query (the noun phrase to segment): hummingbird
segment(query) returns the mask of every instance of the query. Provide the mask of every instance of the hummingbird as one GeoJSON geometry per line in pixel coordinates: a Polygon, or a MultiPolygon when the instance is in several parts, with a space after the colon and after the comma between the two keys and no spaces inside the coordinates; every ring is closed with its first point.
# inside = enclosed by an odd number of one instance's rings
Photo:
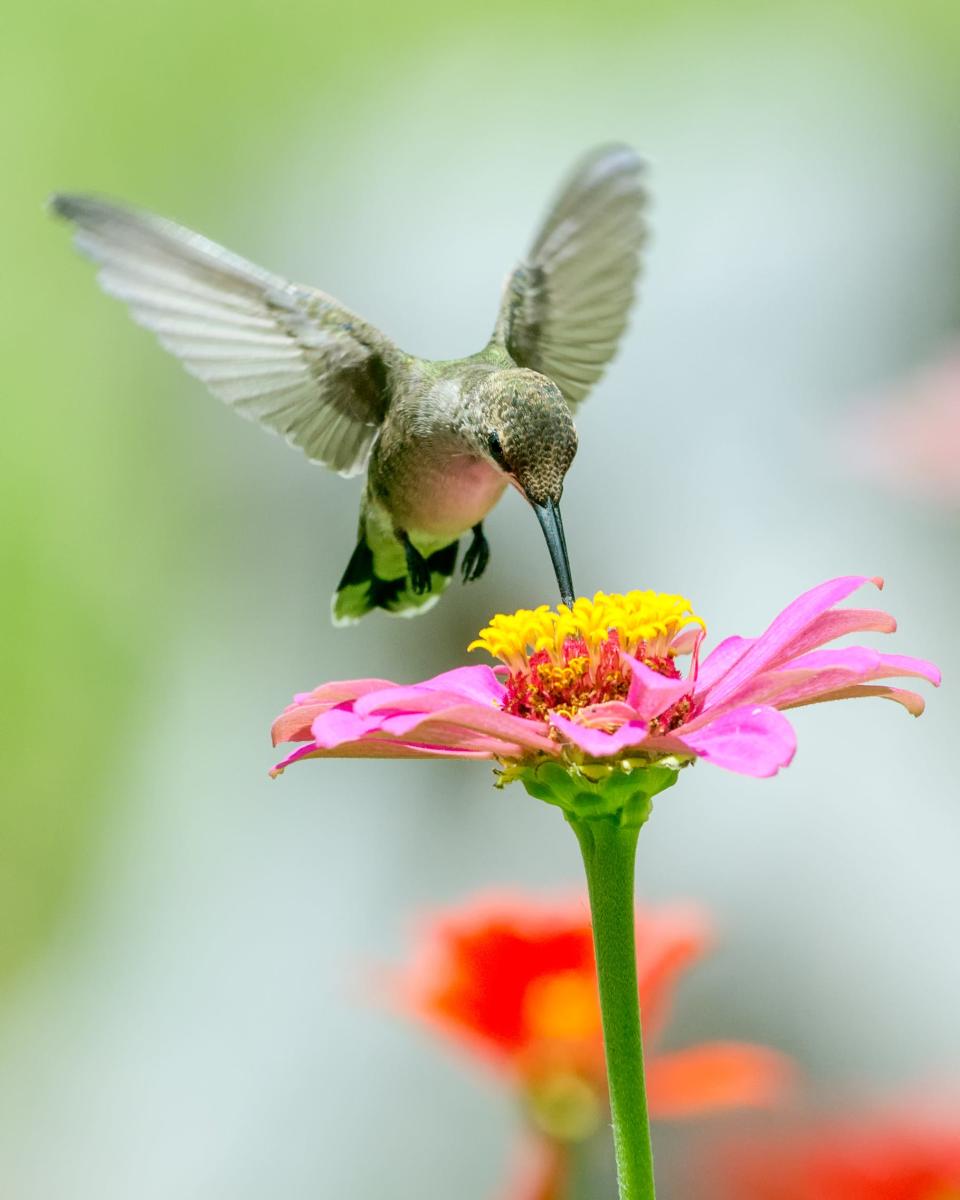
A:
{"type": "Polygon", "coordinates": [[[92,196],[60,193],[50,200],[53,212],[74,225],[76,247],[99,265],[98,282],[224,403],[299,447],[309,459],[348,477],[366,471],[357,543],[331,603],[334,623],[349,624],[376,608],[403,617],[421,613],[436,602],[454,574],[460,538],[472,535],[460,568],[465,582],[480,578],[491,557],[482,522],[510,484],[534,510],[546,541],[563,603],[573,604],[574,591],[560,509],[564,479],[578,447],[573,413],[613,358],[632,304],[646,235],[644,166],[633,149],[609,144],[586,153],[563,182],[524,258],[507,277],[492,337],[482,351],[465,358],[433,362],[405,353],[382,332],[318,289],[287,281],[171,220],[92,196]]]}

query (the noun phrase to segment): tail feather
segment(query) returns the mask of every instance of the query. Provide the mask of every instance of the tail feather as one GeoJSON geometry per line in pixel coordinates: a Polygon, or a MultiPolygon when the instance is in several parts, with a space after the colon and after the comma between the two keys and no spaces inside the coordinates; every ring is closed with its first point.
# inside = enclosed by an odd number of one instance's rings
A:
{"type": "Polygon", "coordinates": [[[359,539],[333,598],[332,613],[334,625],[354,624],[369,612],[378,608],[396,616],[412,617],[424,612],[435,604],[447,586],[455,570],[459,543],[454,541],[435,550],[426,557],[431,574],[431,588],[422,594],[415,593],[410,585],[402,546],[395,538],[374,532],[371,538],[365,524],[361,529],[359,539]]]}

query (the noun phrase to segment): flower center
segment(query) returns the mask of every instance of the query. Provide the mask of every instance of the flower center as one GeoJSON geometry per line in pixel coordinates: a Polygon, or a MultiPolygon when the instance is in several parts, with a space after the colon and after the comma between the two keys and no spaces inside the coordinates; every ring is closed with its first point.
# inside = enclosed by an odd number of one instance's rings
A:
{"type": "MultiPolygon", "coordinates": [[[[526,718],[546,720],[552,712],[570,718],[586,707],[627,699],[632,677],[624,655],[671,679],[681,678],[674,660],[677,654],[690,649],[683,637],[705,627],[684,596],[635,591],[624,595],[597,593],[592,600],[579,598],[571,608],[564,605],[553,611],[546,606],[495,616],[468,649],[484,649],[507,666],[505,712],[526,718]]],[[[682,700],[650,726],[659,733],[681,722],[689,710],[689,700],[682,700]]]]}
{"type": "Polygon", "coordinates": [[[569,970],[535,980],[529,986],[524,1001],[524,1013],[531,1036],[549,1041],[578,1041],[601,1036],[601,1021],[595,980],[583,971],[569,970]]]}

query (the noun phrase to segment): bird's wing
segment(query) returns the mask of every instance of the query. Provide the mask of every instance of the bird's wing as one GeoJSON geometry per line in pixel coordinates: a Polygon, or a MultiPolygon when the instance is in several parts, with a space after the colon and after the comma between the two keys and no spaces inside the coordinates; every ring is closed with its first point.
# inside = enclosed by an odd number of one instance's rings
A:
{"type": "Polygon", "coordinates": [[[545,374],[557,384],[570,404],[578,404],[600,377],[615,351],[626,324],[640,268],[640,254],[646,237],[644,167],[636,153],[627,146],[614,145],[595,148],[578,163],[559,192],[526,257],[507,279],[493,341],[503,346],[516,364],[545,374]]]}
{"type": "Polygon", "coordinates": [[[200,235],[162,218],[86,196],[58,195],[51,201],[54,212],[74,223],[76,246],[100,266],[98,280],[106,292],[126,302],[135,320],[156,334],[160,342],[215,394],[243,416],[254,419],[302,449],[308,457],[348,476],[362,470],[387,407],[389,374],[400,353],[385,336],[319,291],[291,283],[258,267],[200,235]]]}

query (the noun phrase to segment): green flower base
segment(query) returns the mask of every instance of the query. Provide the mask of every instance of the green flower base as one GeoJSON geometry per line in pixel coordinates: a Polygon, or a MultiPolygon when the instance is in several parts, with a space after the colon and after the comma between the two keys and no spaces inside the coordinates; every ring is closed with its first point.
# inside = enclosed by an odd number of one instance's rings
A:
{"type": "Polygon", "coordinates": [[[675,784],[684,763],[677,759],[664,759],[652,764],[648,760],[624,759],[613,763],[582,764],[545,761],[534,765],[510,767],[501,774],[500,785],[519,780],[532,797],[561,808],[570,821],[579,821],[600,818],[614,818],[620,826],[638,828],[644,824],[652,812],[653,797],[675,784]]]}

